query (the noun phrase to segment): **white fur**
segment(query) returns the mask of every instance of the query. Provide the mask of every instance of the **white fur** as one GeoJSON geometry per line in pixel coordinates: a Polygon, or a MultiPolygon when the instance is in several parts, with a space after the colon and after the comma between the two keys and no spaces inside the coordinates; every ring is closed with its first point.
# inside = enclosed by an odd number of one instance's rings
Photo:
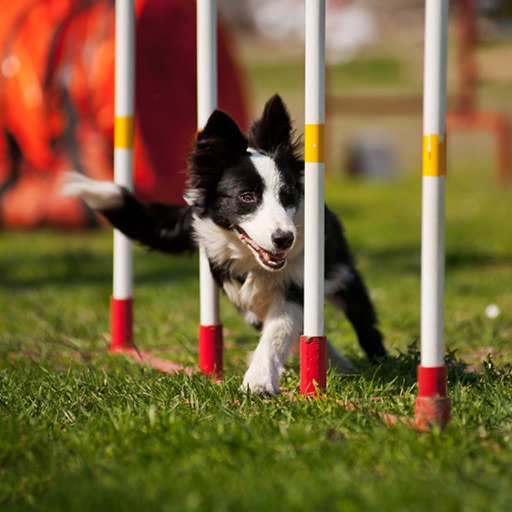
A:
{"type": "MultiPolygon", "coordinates": [[[[265,189],[260,207],[239,225],[256,243],[266,250],[271,251],[275,250],[271,237],[277,230],[288,231],[294,234],[294,243],[287,253],[287,265],[280,270],[273,272],[263,266],[251,248],[240,241],[238,232],[224,230],[207,218],[194,217],[195,236],[205,249],[208,257],[212,263],[221,265],[228,261],[232,262],[229,270],[234,277],[224,283],[224,289],[229,298],[244,314],[251,323],[262,322],[263,326],[259,344],[254,352],[241,386],[259,394],[279,394],[279,383],[284,370],[284,364],[292,345],[299,341],[303,328],[303,307],[287,299],[284,291],[290,283],[303,286],[304,211],[302,202],[297,209],[285,209],[279,200],[280,176],[272,159],[253,151],[251,157],[265,184],[265,189]],[[235,276],[244,276],[243,284],[235,276]]],[[[102,211],[123,206],[123,193],[119,186],[111,182],[91,180],[76,172],[67,173],[67,179],[61,194],[81,197],[92,208],[102,211]]],[[[325,283],[327,295],[341,284],[349,281],[352,277],[348,268],[340,266],[335,274],[325,283]]],[[[352,364],[328,344],[328,355],[331,366],[345,372],[354,370],[352,364]]],[[[186,198],[190,205],[194,201],[193,192],[186,198]]]]}
{"type": "MultiPolygon", "coordinates": [[[[251,358],[248,369],[244,377],[242,387],[261,394],[279,394],[279,382],[284,370],[284,364],[292,345],[298,342],[303,329],[303,309],[300,305],[286,299],[284,290],[291,282],[303,286],[304,211],[302,202],[297,209],[285,209],[279,201],[279,175],[274,163],[270,158],[260,155],[252,160],[265,181],[265,191],[261,206],[248,220],[240,224],[249,236],[264,248],[272,249],[271,234],[277,230],[292,231],[295,235],[295,241],[287,256],[287,265],[281,270],[272,273],[261,265],[251,249],[241,242],[236,231],[226,231],[207,218],[194,217],[194,226],[196,234],[211,261],[219,265],[231,260],[230,272],[235,276],[246,276],[243,284],[236,279],[224,282],[224,291],[236,307],[240,309],[252,324],[258,319],[263,325],[259,343],[251,358]]],[[[352,364],[328,344],[329,365],[341,372],[354,372],[352,364]]],[[[341,265],[334,276],[326,282],[326,291],[333,291],[340,282],[347,283],[351,278],[350,270],[341,265]]]]}
{"type": "Polygon", "coordinates": [[[105,181],[92,180],[77,172],[68,172],[66,175],[66,180],[61,190],[62,196],[77,196],[82,198],[90,208],[97,210],[105,210],[122,207],[123,202],[123,195],[120,187],[113,182],[105,181]]]}
{"type": "Polygon", "coordinates": [[[255,214],[248,216],[240,225],[253,241],[267,251],[272,251],[276,249],[271,237],[277,230],[293,233],[296,238],[297,232],[293,217],[296,211],[295,209],[285,209],[279,200],[280,177],[277,169],[274,160],[253,150],[251,152],[251,159],[256,169],[264,181],[265,189],[263,194],[262,203],[255,214]]]}
{"type": "Polygon", "coordinates": [[[282,294],[277,294],[266,317],[259,343],[254,353],[248,369],[243,380],[242,387],[247,388],[256,393],[268,393],[275,394],[279,393],[279,383],[284,370],[284,363],[292,345],[300,336],[302,329],[302,319],[303,315],[302,308],[297,304],[286,302],[282,294]]]}
{"type": "Polygon", "coordinates": [[[242,387],[249,388],[252,392],[264,394],[279,394],[279,382],[284,370],[284,363],[292,345],[298,342],[303,328],[302,306],[286,300],[283,291],[289,283],[294,282],[300,286],[303,281],[303,208],[286,210],[279,201],[278,193],[279,187],[279,175],[274,163],[270,158],[261,155],[252,160],[265,181],[265,191],[262,203],[255,214],[241,224],[246,233],[261,246],[269,250],[273,249],[271,234],[277,230],[292,231],[295,236],[295,241],[287,256],[287,264],[282,270],[272,273],[261,265],[251,249],[240,241],[236,231],[229,232],[217,226],[208,218],[194,218],[194,225],[196,234],[211,261],[220,264],[232,259],[230,271],[234,276],[246,276],[242,285],[237,279],[224,282],[224,290],[229,298],[253,323],[258,320],[264,323],[259,343],[253,355],[243,381],[242,387]]]}
{"type": "Polygon", "coordinates": [[[234,230],[229,232],[219,227],[209,218],[194,217],[194,226],[196,239],[201,242],[209,259],[214,263],[222,264],[228,260],[233,260],[230,270],[233,274],[242,275],[252,272],[261,277],[264,290],[271,279],[274,283],[295,282],[301,285],[303,278],[303,210],[302,205],[294,216],[294,224],[296,228],[296,239],[293,247],[289,250],[287,259],[288,263],[283,269],[270,275],[269,270],[261,266],[257,257],[253,254],[251,249],[240,241],[238,233],[234,230]]]}

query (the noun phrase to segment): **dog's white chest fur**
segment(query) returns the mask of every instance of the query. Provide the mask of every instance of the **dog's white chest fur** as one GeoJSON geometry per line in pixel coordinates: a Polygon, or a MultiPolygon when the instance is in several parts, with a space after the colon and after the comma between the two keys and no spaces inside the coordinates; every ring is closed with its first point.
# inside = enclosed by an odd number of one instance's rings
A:
{"type": "MultiPolygon", "coordinates": [[[[260,328],[261,336],[242,384],[255,393],[279,393],[279,378],[284,370],[284,362],[292,344],[299,339],[303,328],[304,216],[303,212],[304,166],[299,153],[299,142],[292,140],[293,131],[290,117],[280,97],[275,94],[266,104],[261,118],[252,123],[247,135],[243,134],[233,119],[221,111],[214,111],[203,129],[197,135],[192,152],[189,156],[187,189],[185,195],[188,206],[144,203],[114,183],[93,181],[76,173],[69,175],[63,193],[82,197],[90,207],[100,210],[113,225],[127,236],[150,248],[172,254],[179,254],[202,247],[207,255],[213,274],[236,307],[242,311],[247,321],[260,328]]],[[[386,352],[376,325],[377,319],[365,286],[354,265],[341,228],[330,211],[326,209],[330,216],[326,218],[325,294],[327,299],[344,310],[355,329],[361,345],[371,358],[384,356],[386,352]]],[[[334,352],[328,343],[329,358],[337,368],[350,369],[350,364],[334,352]]]]}
{"type": "Polygon", "coordinates": [[[205,250],[207,256],[213,265],[223,265],[228,275],[223,284],[223,288],[226,294],[236,307],[245,313],[251,313],[260,321],[264,321],[273,303],[282,300],[286,287],[292,283],[301,287],[303,280],[303,238],[302,231],[298,229],[298,236],[295,246],[289,254],[286,267],[278,272],[271,272],[262,268],[249,248],[240,241],[237,234],[218,227],[209,219],[194,218],[194,228],[198,242],[205,250]]]}

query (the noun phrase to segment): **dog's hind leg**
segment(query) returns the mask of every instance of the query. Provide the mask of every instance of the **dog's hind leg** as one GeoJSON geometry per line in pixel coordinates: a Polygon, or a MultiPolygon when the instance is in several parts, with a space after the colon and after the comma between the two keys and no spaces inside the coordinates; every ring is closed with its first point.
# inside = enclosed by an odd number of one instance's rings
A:
{"type": "Polygon", "coordinates": [[[354,365],[340,353],[335,349],[331,343],[327,339],[326,351],[328,368],[332,368],[341,374],[348,374],[356,372],[356,369],[354,365]]]}
{"type": "Polygon", "coordinates": [[[353,267],[348,270],[345,267],[344,272],[348,275],[337,286],[335,289],[329,291],[327,298],[335,305],[343,310],[355,331],[361,346],[367,355],[371,362],[376,362],[380,358],[385,357],[387,353],[383,343],[383,337],[377,326],[378,322],[377,316],[375,310],[364,282],[358,271],[353,267]]]}

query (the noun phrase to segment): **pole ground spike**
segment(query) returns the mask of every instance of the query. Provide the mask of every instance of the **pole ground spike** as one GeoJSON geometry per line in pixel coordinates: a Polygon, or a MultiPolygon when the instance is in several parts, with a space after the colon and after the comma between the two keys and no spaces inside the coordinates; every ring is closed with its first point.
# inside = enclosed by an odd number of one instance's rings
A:
{"type": "Polygon", "coordinates": [[[303,395],[316,395],[326,391],[326,364],[327,359],[326,352],[326,348],[327,344],[325,336],[301,336],[300,345],[300,393],[303,395]]]}
{"type": "Polygon", "coordinates": [[[415,405],[415,425],[418,430],[428,430],[434,426],[444,429],[451,419],[451,402],[447,395],[447,390],[446,386],[447,378],[447,370],[446,366],[434,367],[424,367],[420,365],[418,368],[418,394],[415,405]]]}
{"type": "Polygon", "coordinates": [[[133,298],[121,299],[117,299],[113,296],[111,296],[110,305],[110,321],[111,343],[109,351],[112,352],[118,352],[127,349],[133,349],[133,298]]]}
{"type": "Polygon", "coordinates": [[[199,325],[199,365],[200,371],[207,375],[214,374],[219,380],[223,371],[223,338],[222,325],[215,325],[207,326],[199,325]]]}

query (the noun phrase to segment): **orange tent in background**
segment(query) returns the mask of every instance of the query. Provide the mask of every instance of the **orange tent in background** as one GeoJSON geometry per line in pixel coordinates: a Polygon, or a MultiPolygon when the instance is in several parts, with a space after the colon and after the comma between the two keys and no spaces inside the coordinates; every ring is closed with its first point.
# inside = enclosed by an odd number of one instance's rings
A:
{"type": "MultiPolygon", "coordinates": [[[[95,223],[95,218],[78,199],[60,197],[59,192],[64,172],[74,169],[96,179],[112,179],[114,97],[114,0],[0,0],[0,169],[0,224],[5,227],[35,227],[45,225],[64,227],[79,227],[95,223]]],[[[196,128],[196,53],[195,2],[188,0],[136,0],[137,31],[136,62],[135,189],[141,200],[181,203],[186,159],[196,128]]],[[[232,114],[243,127],[247,123],[241,82],[229,46],[225,29],[220,26],[218,46],[219,107],[232,114]]]]}

